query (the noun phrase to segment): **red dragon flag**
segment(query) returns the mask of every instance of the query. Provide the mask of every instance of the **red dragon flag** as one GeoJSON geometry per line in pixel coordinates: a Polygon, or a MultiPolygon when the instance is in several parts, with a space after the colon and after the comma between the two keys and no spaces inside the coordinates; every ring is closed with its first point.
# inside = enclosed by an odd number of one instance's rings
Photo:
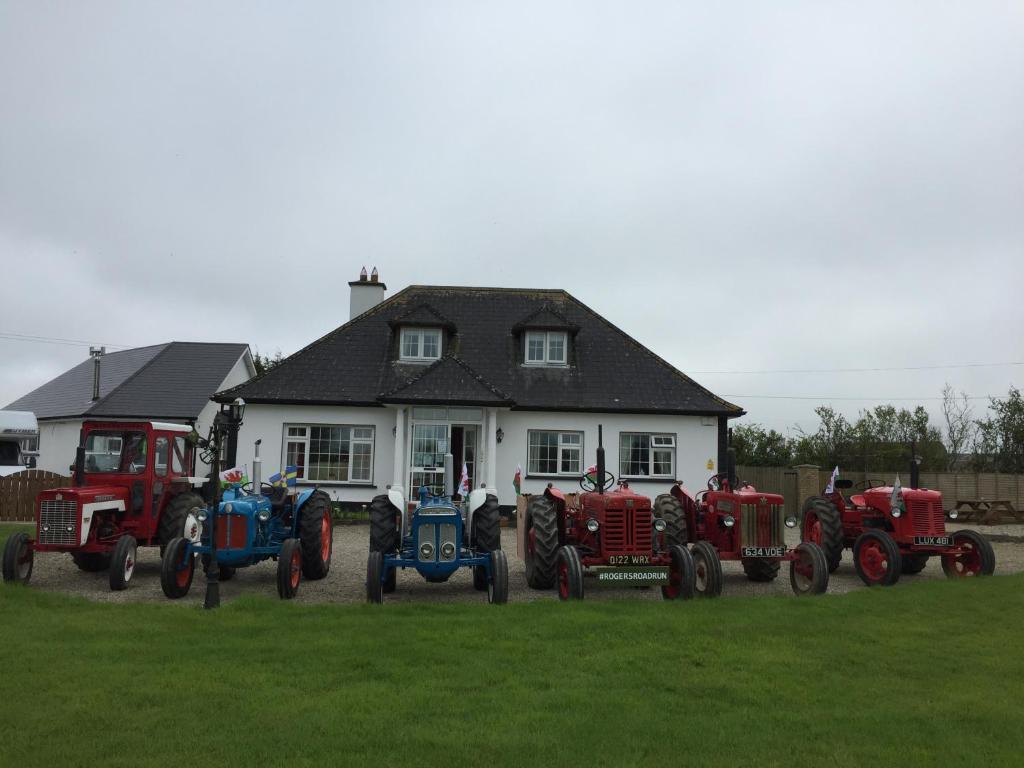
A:
{"type": "Polygon", "coordinates": [[[522,470],[521,465],[517,465],[517,466],[513,481],[513,485],[517,496],[521,495],[521,478],[522,470]]]}

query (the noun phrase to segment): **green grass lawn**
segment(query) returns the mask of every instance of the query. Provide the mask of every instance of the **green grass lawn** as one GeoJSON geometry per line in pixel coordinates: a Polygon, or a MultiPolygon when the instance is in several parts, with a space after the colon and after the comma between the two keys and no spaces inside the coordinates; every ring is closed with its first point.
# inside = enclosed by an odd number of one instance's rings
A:
{"type": "Polygon", "coordinates": [[[0,765],[273,765],[658,765],[803,766],[1020,765],[1024,751],[1024,577],[1014,576],[967,582],[901,583],[898,587],[819,599],[738,598],[674,604],[631,601],[571,604],[330,606],[245,598],[211,613],[174,604],[102,605],[22,587],[0,587],[0,765]]]}

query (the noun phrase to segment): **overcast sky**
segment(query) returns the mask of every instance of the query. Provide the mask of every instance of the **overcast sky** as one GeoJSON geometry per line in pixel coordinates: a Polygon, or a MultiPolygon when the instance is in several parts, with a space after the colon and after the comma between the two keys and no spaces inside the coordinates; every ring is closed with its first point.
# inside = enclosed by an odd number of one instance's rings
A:
{"type": "Polygon", "coordinates": [[[0,406],[87,358],[87,347],[15,340],[11,333],[135,347],[172,340],[237,341],[288,355],[348,319],[348,286],[362,265],[379,267],[390,294],[412,283],[564,288],[713,391],[745,407],[751,419],[775,428],[815,427],[814,405],[830,400],[849,415],[886,398],[915,398],[935,409],[944,381],[975,396],[1004,393],[1024,378],[1024,365],[851,373],[709,373],[727,371],[902,367],[1024,362],[1024,3],[701,3],[581,2],[77,3],[0,0],[0,406]]]}

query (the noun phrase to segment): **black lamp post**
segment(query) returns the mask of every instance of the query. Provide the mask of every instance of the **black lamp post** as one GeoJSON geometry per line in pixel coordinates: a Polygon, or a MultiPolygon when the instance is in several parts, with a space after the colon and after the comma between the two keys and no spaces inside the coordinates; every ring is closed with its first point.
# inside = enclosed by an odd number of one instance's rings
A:
{"type": "Polygon", "coordinates": [[[221,470],[220,454],[226,439],[229,445],[237,443],[237,434],[242,422],[245,406],[245,401],[238,397],[226,410],[223,406],[214,418],[211,447],[212,452],[211,465],[211,479],[214,484],[208,518],[210,529],[210,560],[206,570],[207,586],[203,608],[208,609],[219,607],[220,603],[219,586],[219,566],[217,556],[217,524],[221,494],[220,474],[221,470]]]}

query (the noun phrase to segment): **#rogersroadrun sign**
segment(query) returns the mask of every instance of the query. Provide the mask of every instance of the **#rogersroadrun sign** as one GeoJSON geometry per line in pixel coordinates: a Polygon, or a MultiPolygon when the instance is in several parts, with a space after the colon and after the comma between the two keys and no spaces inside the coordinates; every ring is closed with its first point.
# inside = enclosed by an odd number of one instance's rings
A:
{"type": "Polygon", "coordinates": [[[669,583],[669,567],[599,567],[593,569],[596,574],[597,585],[606,586],[664,585],[669,583]]]}

